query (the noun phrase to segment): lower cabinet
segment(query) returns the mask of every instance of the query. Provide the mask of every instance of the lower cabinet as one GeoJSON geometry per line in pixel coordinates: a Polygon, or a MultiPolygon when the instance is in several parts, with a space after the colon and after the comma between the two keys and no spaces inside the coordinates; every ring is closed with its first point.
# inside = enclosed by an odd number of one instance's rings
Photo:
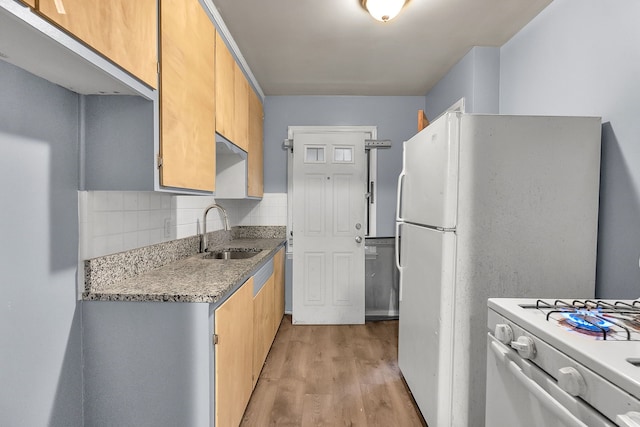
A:
{"type": "MultiPolygon", "coordinates": [[[[212,341],[213,313],[211,303],[172,302],[92,301],[82,301],[82,309],[76,310],[74,322],[82,323],[83,377],[84,392],[83,399],[84,426],[125,426],[148,427],[171,426],[210,427],[213,411],[213,374],[211,370],[213,353],[212,341]]],[[[80,342],[71,342],[74,347],[80,342]]]]}
{"type": "Polygon", "coordinates": [[[254,333],[253,340],[253,388],[257,382],[265,360],[270,349],[275,335],[273,328],[275,315],[274,308],[275,291],[274,286],[274,276],[272,274],[253,299],[253,329],[254,333]]]}
{"type": "Polygon", "coordinates": [[[283,273],[284,248],[262,267],[231,296],[214,311],[214,328],[216,340],[215,351],[215,427],[235,427],[239,425],[274,339],[282,317],[284,308],[284,278],[283,273]]]}
{"type": "Polygon", "coordinates": [[[254,326],[253,311],[253,276],[243,284],[234,294],[215,310],[214,319],[214,328],[217,339],[215,347],[215,423],[216,427],[238,426],[241,420],[253,389],[252,371],[253,367],[253,332],[254,326]]]}
{"type": "Polygon", "coordinates": [[[83,301],[81,310],[82,334],[85,426],[118,425],[152,426],[237,427],[240,423],[280,323],[284,305],[283,248],[220,305],[205,303],[173,302],[83,301]]]}
{"type": "Polygon", "coordinates": [[[284,274],[285,268],[285,249],[283,246],[276,254],[273,259],[274,265],[274,312],[275,312],[273,329],[275,334],[279,328],[281,322],[284,315],[285,303],[285,278],[284,274]]]}

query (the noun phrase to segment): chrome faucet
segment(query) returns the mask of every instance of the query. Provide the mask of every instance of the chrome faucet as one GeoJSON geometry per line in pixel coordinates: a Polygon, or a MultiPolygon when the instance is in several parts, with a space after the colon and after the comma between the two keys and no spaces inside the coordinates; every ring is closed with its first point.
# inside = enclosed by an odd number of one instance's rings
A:
{"type": "Polygon", "coordinates": [[[210,210],[214,208],[218,209],[222,213],[224,222],[224,230],[229,232],[230,228],[227,213],[225,209],[221,206],[215,203],[206,207],[204,211],[202,225],[203,235],[201,241],[201,252],[203,253],[207,251],[208,247],[206,225],[206,221],[207,215],[210,210]]]}

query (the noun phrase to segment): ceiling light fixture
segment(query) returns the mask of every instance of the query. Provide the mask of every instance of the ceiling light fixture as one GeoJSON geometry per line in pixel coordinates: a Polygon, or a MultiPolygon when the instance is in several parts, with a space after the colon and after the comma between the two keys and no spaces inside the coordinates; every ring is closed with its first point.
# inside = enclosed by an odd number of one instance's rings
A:
{"type": "Polygon", "coordinates": [[[363,6],[371,15],[375,19],[382,22],[386,22],[397,16],[407,2],[407,0],[361,0],[363,6]]]}

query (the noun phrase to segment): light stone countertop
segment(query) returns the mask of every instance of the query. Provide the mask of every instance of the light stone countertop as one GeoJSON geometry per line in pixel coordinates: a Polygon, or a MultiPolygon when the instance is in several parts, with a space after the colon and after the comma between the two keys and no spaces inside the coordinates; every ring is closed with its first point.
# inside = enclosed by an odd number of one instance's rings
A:
{"type": "Polygon", "coordinates": [[[83,300],[102,301],[140,301],[216,303],[232,292],[252,275],[282,247],[285,241],[284,234],[279,231],[275,233],[247,233],[245,228],[241,234],[234,230],[233,236],[216,236],[212,239],[209,251],[234,248],[245,249],[254,248],[263,250],[252,258],[227,260],[205,259],[201,253],[193,252],[199,243],[199,239],[189,238],[171,242],[165,245],[154,245],[155,250],[136,250],[85,261],[85,289],[83,300]],[[171,259],[171,254],[167,263],[156,268],[147,267],[143,264],[150,258],[158,257],[157,250],[163,250],[162,257],[166,252],[177,249],[182,254],[171,259]],[[269,237],[260,238],[261,234],[269,237]]]}

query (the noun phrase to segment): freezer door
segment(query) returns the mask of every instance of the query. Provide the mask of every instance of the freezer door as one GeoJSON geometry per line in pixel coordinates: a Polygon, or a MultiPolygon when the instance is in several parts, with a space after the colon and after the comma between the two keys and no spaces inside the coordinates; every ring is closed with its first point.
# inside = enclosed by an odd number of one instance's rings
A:
{"type": "Polygon", "coordinates": [[[399,306],[399,367],[428,425],[437,426],[451,425],[452,405],[453,299],[455,291],[454,280],[455,236],[454,232],[444,232],[404,223],[401,228],[402,235],[400,239],[401,291],[402,297],[399,306]]]}
{"type": "Polygon", "coordinates": [[[431,124],[412,138],[404,143],[403,170],[399,180],[399,196],[398,216],[400,220],[413,223],[448,229],[456,228],[457,218],[458,158],[458,133],[459,113],[447,113],[431,124]]]}

